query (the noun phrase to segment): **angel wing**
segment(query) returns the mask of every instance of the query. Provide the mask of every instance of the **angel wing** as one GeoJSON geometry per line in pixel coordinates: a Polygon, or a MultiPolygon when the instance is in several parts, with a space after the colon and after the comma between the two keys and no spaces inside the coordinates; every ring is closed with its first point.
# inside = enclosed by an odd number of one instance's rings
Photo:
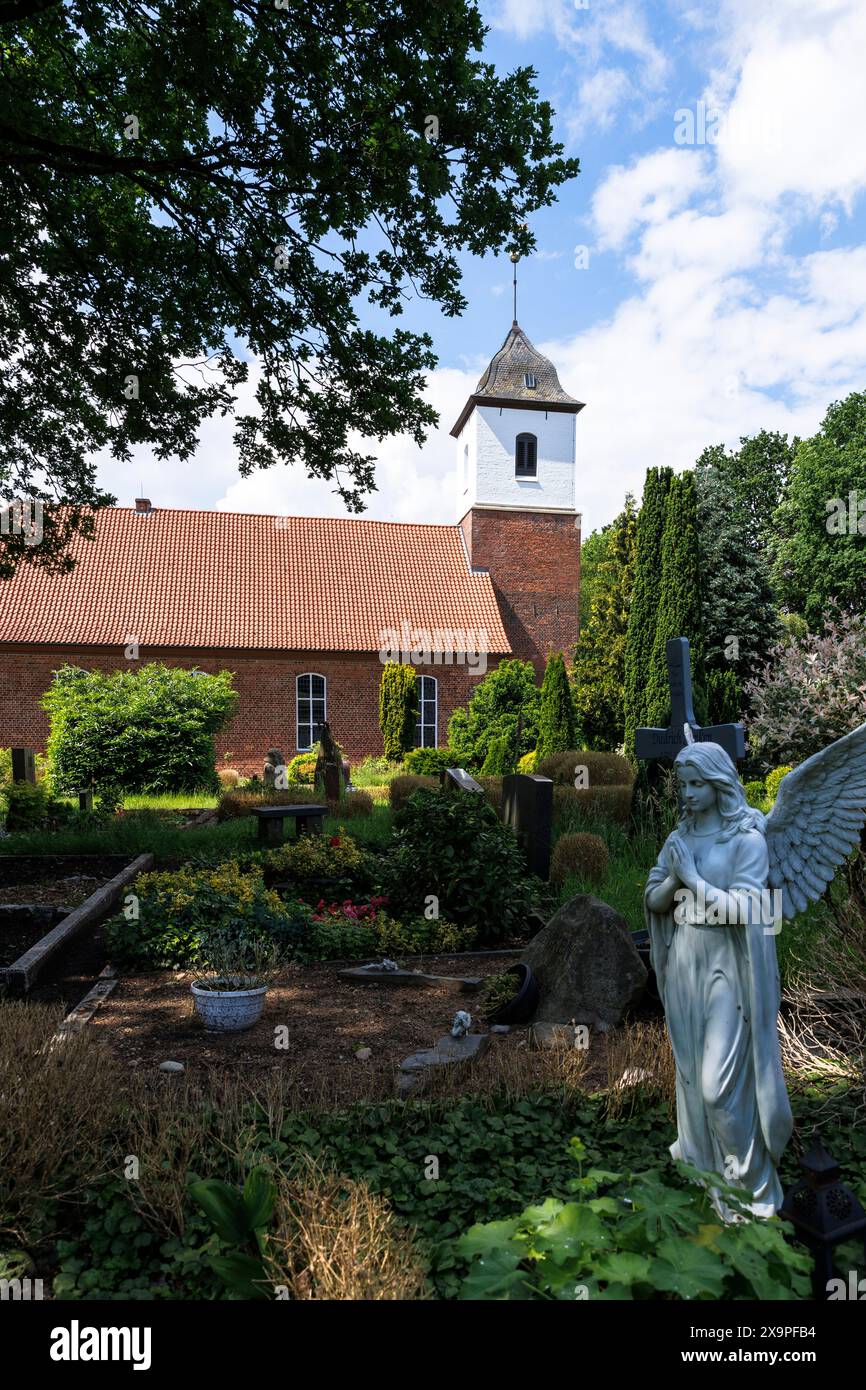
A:
{"type": "Polygon", "coordinates": [[[782,779],[774,807],[766,822],[765,832],[769,857],[769,887],[782,890],[783,915],[788,920],[822,896],[838,867],[858,844],[866,818],[866,723],[812,756],[782,779]]]}

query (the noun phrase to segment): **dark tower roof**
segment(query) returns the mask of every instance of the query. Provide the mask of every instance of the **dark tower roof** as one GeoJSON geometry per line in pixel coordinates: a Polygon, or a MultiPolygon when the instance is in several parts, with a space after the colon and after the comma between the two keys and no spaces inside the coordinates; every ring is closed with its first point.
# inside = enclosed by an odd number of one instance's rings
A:
{"type": "Polygon", "coordinates": [[[476,404],[518,405],[522,408],[552,410],[576,413],[582,409],[584,404],[567,394],[561,386],[556,369],[551,362],[536,349],[515,320],[504,342],[480,378],[475,391],[469,398],[451,432],[456,438],[476,404]]]}

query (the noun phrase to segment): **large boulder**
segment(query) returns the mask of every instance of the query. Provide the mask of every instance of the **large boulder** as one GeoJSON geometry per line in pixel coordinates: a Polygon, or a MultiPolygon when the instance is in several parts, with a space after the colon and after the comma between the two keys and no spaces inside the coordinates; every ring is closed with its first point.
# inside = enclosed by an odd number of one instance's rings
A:
{"type": "Polygon", "coordinates": [[[532,969],[540,988],[540,999],[535,1018],[539,1022],[587,1024],[603,1030],[619,1023],[627,1007],[639,1000],[647,981],[647,972],[639,956],[624,918],[609,905],[591,895],[577,895],[562,906],[548,923],[528,945],[522,959],[532,969]]]}

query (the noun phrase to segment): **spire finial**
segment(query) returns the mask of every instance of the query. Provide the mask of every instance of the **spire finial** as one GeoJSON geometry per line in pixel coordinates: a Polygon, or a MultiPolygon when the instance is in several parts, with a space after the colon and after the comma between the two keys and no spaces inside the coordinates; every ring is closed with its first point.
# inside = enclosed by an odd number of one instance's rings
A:
{"type": "Polygon", "coordinates": [[[517,267],[520,257],[517,251],[510,252],[510,258],[513,264],[513,323],[517,326],[517,267]]]}

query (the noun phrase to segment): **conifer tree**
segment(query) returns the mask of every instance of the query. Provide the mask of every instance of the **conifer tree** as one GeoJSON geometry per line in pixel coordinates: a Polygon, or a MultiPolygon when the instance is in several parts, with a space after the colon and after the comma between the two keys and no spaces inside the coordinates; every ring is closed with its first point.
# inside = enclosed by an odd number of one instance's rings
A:
{"type": "Polygon", "coordinates": [[[647,469],[642,503],[637,521],[634,583],[628,621],[624,658],[624,718],[625,746],[627,755],[633,757],[635,729],[646,724],[646,684],[653,650],[661,584],[660,555],[665,522],[666,501],[674,471],[668,467],[647,469]]]}
{"type": "MultiPolygon", "coordinates": [[[[748,514],[731,481],[725,460],[720,463],[716,449],[707,449],[698,460],[695,472],[697,494],[705,671],[734,674],[734,685],[743,686],[766,662],[782,634],[771,583],[769,558],[760,541],[752,539],[748,514]]],[[[722,698],[719,683],[714,683],[716,694],[710,695],[708,674],[707,694],[714,709],[720,698],[728,705],[736,697],[729,681],[728,695],[722,698]]]]}
{"type": "Polygon", "coordinates": [[[576,726],[573,696],[562,653],[558,652],[549,654],[541,688],[539,730],[536,753],[539,758],[574,749],[576,745],[576,726]]]}
{"type": "Polygon", "coordinates": [[[417,716],[417,674],[413,666],[388,661],[383,668],[379,694],[379,721],[383,739],[385,757],[391,762],[399,762],[414,745],[415,727],[417,716]]]}
{"type": "Polygon", "coordinates": [[[700,558],[694,473],[686,472],[672,478],[667,496],[660,559],[660,589],[652,653],[646,677],[646,717],[650,726],[663,726],[668,720],[670,708],[670,695],[665,643],[670,639],[681,636],[689,639],[693,685],[702,686],[703,638],[701,615],[700,558]]]}
{"type": "Polygon", "coordinates": [[[637,513],[633,495],[627,494],[625,508],[604,532],[605,550],[597,560],[595,581],[587,615],[574,651],[573,678],[576,710],[585,746],[596,749],[612,749],[622,744],[624,737],[624,715],[625,649],[634,582],[637,529],[637,513]]]}

